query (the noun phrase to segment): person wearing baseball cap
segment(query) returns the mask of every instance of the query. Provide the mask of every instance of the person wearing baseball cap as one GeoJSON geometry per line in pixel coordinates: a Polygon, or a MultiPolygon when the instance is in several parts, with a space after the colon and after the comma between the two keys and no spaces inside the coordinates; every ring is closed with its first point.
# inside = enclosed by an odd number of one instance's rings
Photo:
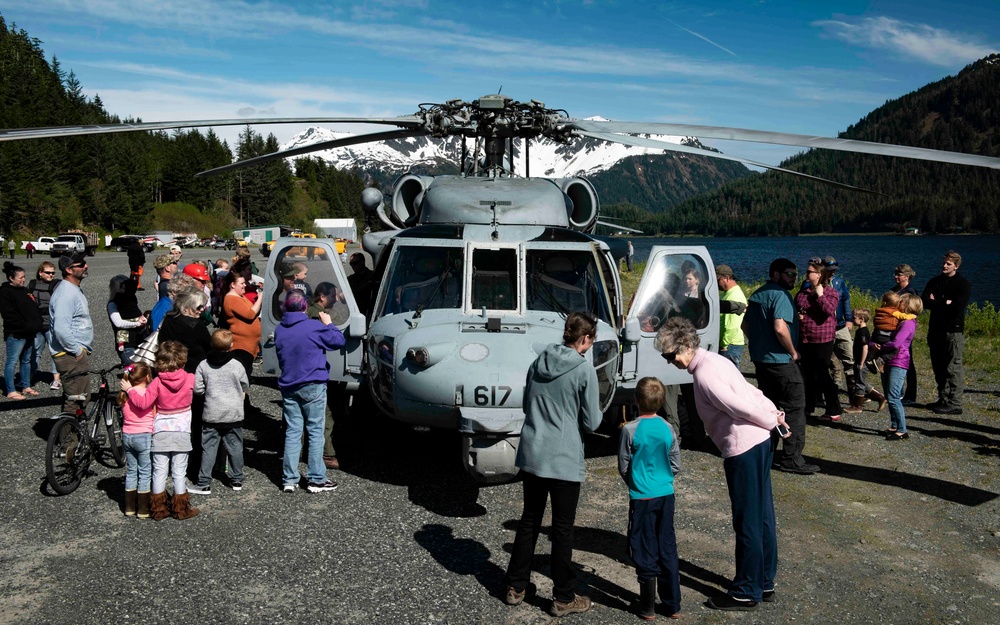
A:
{"type": "Polygon", "coordinates": [[[729,359],[739,369],[741,360],[745,347],[745,339],[741,326],[747,305],[747,299],[741,288],[737,283],[733,270],[727,264],[720,264],[715,267],[720,297],[720,335],[719,354],[729,359]]]}
{"type": "Polygon", "coordinates": [[[845,381],[848,395],[854,387],[853,326],[853,310],[849,290],[843,278],[837,274],[839,267],[838,261],[832,256],[827,255],[822,260],[823,266],[831,275],[831,286],[840,294],[836,311],[836,327],[833,356],[831,360],[831,367],[834,381],[839,388],[841,384],[842,375],[845,381]]]}
{"type": "Polygon", "coordinates": [[[157,257],[154,261],[154,267],[157,273],[156,283],[157,285],[157,294],[160,299],[168,297],[167,290],[167,286],[177,269],[178,264],[171,254],[164,254],[157,257]]]}
{"type": "Polygon", "coordinates": [[[94,336],[88,301],[80,286],[88,271],[87,260],[82,252],[60,257],[58,265],[64,279],[59,288],[52,292],[49,304],[51,338],[49,344],[50,354],[62,381],[63,399],[63,413],[73,414],[86,408],[90,394],[89,356],[92,352],[94,336]]]}

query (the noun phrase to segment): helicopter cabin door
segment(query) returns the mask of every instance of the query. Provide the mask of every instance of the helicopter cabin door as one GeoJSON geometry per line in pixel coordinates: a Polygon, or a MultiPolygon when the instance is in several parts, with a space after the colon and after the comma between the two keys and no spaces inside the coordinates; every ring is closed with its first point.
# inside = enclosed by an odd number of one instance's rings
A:
{"type": "Polygon", "coordinates": [[[639,378],[653,375],[666,385],[691,383],[691,374],[667,362],[655,348],[656,333],[665,321],[673,317],[687,318],[695,325],[703,348],[717,352],[719,340],[719,297],[714,265],[705,246],[654,246],[649,255],[644,274],[629,306],[622,335],[631,339],[622,341],[622,371],[621,389],[633,391],[639,378]]]}
{"type": "Polygon", "coordinates": [[[274,342],[274,330],[280,322],[286,293],[292,289],[303,291],[310,303],[321,307],[330,315],[332,322],[345,335],[346,343],[344,348],[327,352],[327,359],[330,365],[330,381],[344,383],[349,391],[357,390],[362,378],[363,348],[363,337],[366,331],[366,321],[348,282],[345,269],[332,239],[305,239],[288,237],[275,241],[264,276],[263,303],[260,314],[262,326],[262,356],[264,372],[275,374],[280,373],[274,342]]]}

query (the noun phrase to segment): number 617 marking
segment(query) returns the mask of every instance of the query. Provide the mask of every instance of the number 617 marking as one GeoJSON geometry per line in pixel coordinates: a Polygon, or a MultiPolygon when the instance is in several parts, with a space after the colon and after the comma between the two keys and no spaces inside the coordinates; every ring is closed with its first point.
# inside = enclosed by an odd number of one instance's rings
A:
{"type": "Polygon", "coordinates": [[[490,405],[497,406],[503,406],[512,392],[512,388],[508,386],[477,386],[474,390],[474,397],[475,405],[480,406],[490,405]],[[502,397],[497,402],[497,394],[498,388],[502,393],[502,397]]]}

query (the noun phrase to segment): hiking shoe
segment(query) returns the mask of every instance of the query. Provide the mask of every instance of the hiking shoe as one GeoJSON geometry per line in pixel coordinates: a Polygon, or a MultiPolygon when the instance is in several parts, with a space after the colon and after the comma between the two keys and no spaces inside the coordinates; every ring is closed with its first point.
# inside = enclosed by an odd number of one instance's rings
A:
{"type": "Polygon", "coordinates": [[[806,475],[814,474],[820,470],[819,466],[811,464],[795,465],[778,464],[776,467],[779,471],[790,473],[806,475]]]}
{"type": "Polygon", "coordinates": [[[299,489],[299,484],[283,484],[282,487],[282,493],[293,493],[299,489]]]}
{"type": "Polygon", "coordinates": [[[230,484],[232,490],[236,492],[237,492],[241,491],[243,487],[243,483],[240,481],[232,481],[230,484]]]}
{"type": "Polygon", "coordinates": [[[591,609],[592,603],[589,597],[581,595],[575,595],[571,602],[565,603],[553,599],[549,612],[553,617],[560,617],[575,613],[580,613],[585,612],[591,609]]]}
{"type": "Polygon", "coordinates": [[[339,460],[334,456],[323,456],[323,462],[327,469],[340,470],[339,460]]]}
{"type": "Polygon", "coordinates": [[[535,589],[534,585],[529,582],[523,590],[518,591],[512,586],[508,586],[505,598],[505,604],[512,606],[520,605],[529,593],[534,593],[535,589]]]}
{"type": "Polygon", "coordinates": [[[187,487],[187,491],[193,494],[204,495],[211,495],[211,486],[209,485],[204,487],[195,485],[191,485],[187,487]]]}
{"type": "Polygon", "coordinates": [[[932,412],[939,415],[963,415],[963,409],[959,407],[955,406],[939,406],[932,409],[932,412]]]}
{"type": "Polygon", "coordinates": [[[337,486],[337,483],[327,479],[324,483],[308,483],[307,488],[308,492],[313,493],[327,492],[336,490],[337,486]]]}
{"type": "Polygon", "coordinates": [[[738,599],[729,595],[721,595],[710,598],[707,602],[708,606],[715,609],[727,611],[747,611],[756,609],[758,603],[749,599],[738,599]]]}

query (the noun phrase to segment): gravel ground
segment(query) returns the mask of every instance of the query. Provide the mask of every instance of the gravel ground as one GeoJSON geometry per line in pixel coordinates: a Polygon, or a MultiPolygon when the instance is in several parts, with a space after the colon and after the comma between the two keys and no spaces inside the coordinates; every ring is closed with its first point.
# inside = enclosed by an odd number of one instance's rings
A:
{"type": "MultiPolygon", "coordinates": [[[[132,618],[150,623],[183,622],[254,623],[548,623],[548,541],[540,540],[534,580],[540,593],[514,609],[503,604],[500,595],[521,496],[520,483],[478,488],[467,482],[459,465],[457,434],[440,432],[416,433],[380,417],[363,397],[338,424],[338,451],[346,470],[330,474],[341,486],[334,494],[280,493],[279,396],[272,377],[257,377],[251,399],[265,414],[247,423],[247,482],[239,494],[215,481],[212,496],[191,496],[203,514],[187,522],[130,520],[121,514],[124,470],[97,465],[75,494],[51,497],[44,480],[44,444],[59,398],[40,383],[41,398],[22,402],[0,401],[0,474],[4,492],[0,504],[0,623],[106,623],[132,618]]],[[[703,606],[707,597],[723,590],[733,569],[733,539],[721,460],[710,452],[682,450],[684,472],[678,481],[676,526],[681,560],[684,623],[995,623],[1000,612],[1000,394],[996,382],[970,372],[966,415],[942,418],[917,407],[908,412],[911,440],[889,444],[876,435],[889,418],[869,411],[835,427],[809,426],[806,452],[824,471],[816,476],[773,474],[780,544],[778,600],[751,613],[718,613],[703,606]]],[[[574,623],[629,623],[638,619],[630,612],[638,585],[624,555],[627,494],[615,471],[615,436],[594,435],[587,439],[588,475],[578,513],[575,557],[583,591],[596,601],[592,612],[567,618],[574,623]]],[[[113,364],[110,326],[103,311],[110,276],[128,270],[124,253],[93,257],[85,287],[97,327],[95,367],[113,364]]],[[[220,257],[219,253],[191,250],[184,257],[220,257]]],[[[153,305],[152,289],[139,294],[144,307],[153,305]]],[[[36,264],[17,258],[32,274],[36,264]]]]}

